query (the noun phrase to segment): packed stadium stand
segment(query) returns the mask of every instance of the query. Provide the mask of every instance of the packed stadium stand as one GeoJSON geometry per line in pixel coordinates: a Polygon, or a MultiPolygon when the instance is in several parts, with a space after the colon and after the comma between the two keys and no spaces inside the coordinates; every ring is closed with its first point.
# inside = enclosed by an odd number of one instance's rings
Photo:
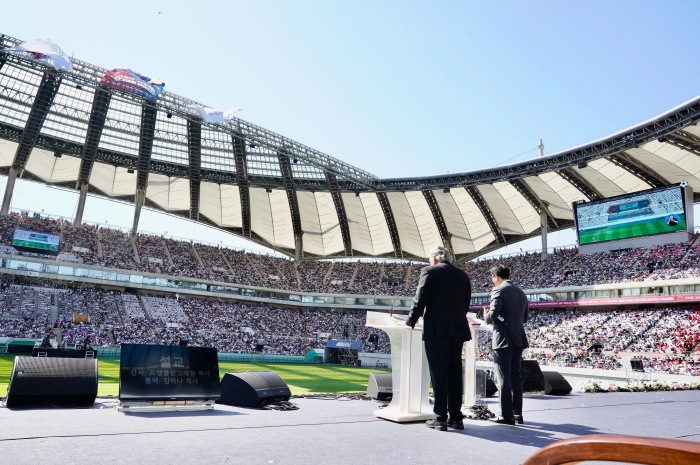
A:
{"type": "MultiPolygon", "coordinates": [[[[313,349],[323,349],[330,337],[343,337],[342,328],[349,323],[355,330],[353,337],[364,342],[362,351],[369,353],[390,353],[389,342],[384,333],[364,327],[364,312],[323,309],[206,298],[131,290],[8,276],[2,281],[0,337],[39,338],[60,330],[62,340],[69,345],[79,344],[88,336],[95,346],[117,347],[122,343],[176,344],[183,339],[193,345],[214,346],[221,352],[304,355],[313,349]]],[[[133,271],[145,271],[166,276],[182,276],[271,289],[301,290],[311,293],[353,295],[411,296],[422,263],[390,261],[300,261],[143,233],[135,238],[117,229],[94,225],[73,226],[67,221],[34,214],[13,212],[0,218],[0,237],[5,250],[11,251],[12,230],[19,227],[54,232],[61,235],[61,252],[72,253],[82,264],[133,271]]],[[[643,356],[647,371],[700,375],[700,310],[695,305],[604,309],[533,309],[527,325],[532,354],[542,365],[612,369],[621,369],[620,354],[643,356]]],[[[497,262],[506,262],[514,271],[513,280],[526,289],[545,289],[606,283],[659,281],[669,276],[700,276],[696,251],[698,234],[686,243],[582,255],[574,248],[558,249],[544,262],[538,252],[466,262],[459,265],[471,276],[474,293],[489,291],[488,269],[497,262]]],[[[482,359],[489,358],[489,340],[481,340],[479,354],[482,359]]],[[[19,256],[33,257],[27,253],[14,251],[19,256]]]]}
{"type": "MultiPolygon", "coordinates": [[[[342,293],[394,296],[412,294],[422,264],[413,262],[381,261],[324,261],[304,260],[296,263],[291,259],[209,245],[139,232],[136,241],[127,233],[117,229],[94,225],[73,226],[66,220],[14,212],[0,217],[0,245],[12,252],[11,239],[16,227],[61,234],[60,252],[75,255],[80,263],[96,266],[202,279],[293,291],[342,293]]],[[[687,242],[580,255],[576,248],[561,248],[542,261],[539,251],[508,256],[507,260],[514,272],[514,280],[526,289],[544,289],[559,287],[665,279],[669,277],[700,277],[698,232],[687,242]]],[[[464,262],[460,265],[472,278],[474,291],[487,292],[490,288],[488,269],[503,257],[464,262]]]]}

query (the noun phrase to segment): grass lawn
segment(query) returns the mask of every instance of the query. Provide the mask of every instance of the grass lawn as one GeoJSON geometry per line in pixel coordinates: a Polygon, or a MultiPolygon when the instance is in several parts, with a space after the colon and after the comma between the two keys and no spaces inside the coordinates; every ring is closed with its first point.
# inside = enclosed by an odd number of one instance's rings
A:
{"type": "MultiPolygon", "coordinates": [[[[220,379],[226,372],[267,371],[272,371],[282,378],[287,384],[293,394],[318,393],[358,392],[366,392],[370,371],[378,371],[367,368],[327,365],[258,364],[249,363],[219,362],[220,379]]],[[[102,397],[119,395],[119,371],[120,363],[119,359],[109,358],[98,359],[98,396],[102,397]]],[[[0,355],[0,398],[6,395],[14,361],[14,355],[0,355]]]]}

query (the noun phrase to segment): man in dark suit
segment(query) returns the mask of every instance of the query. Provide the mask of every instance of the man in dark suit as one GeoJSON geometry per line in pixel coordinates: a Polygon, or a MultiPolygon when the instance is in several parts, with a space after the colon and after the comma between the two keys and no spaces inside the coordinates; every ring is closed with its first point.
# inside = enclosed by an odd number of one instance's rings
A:
{"type": "Polygon", "coordinates": [[[452,258],[450,252],[442,246],[436,246],[428,256],[430,265],[422,269],[413,303],[406,324],[414,328],[418,319],[423,316],[423,338],[433,389],[435,419],[426,421],[426,426],[445,432],[448,426],[457,429],[464,429],[461,410],[463,389],[462,374],[462,349],[465,341],[470,341],[471,335],[466,315],[469,308],[471,293],[470,279],[466,273],[452,264],[452,258]]]}
{"type": "Polygon", "coordinates": [[[485,323],[493,325],[493,334],[492,347],[494,351],[494,359],[498,380],[498,389],[501,412],[501,416],[496,419],[496,423],[511,424],[522,424],[523,384],[520,370],[523,350],[529,346],[523,324],[528,320],[528,303],[525,293],[519,288],[510,282],[510,268],[498,264],[490,269],[494,286],[491,295],[490,307],[484,307],[485,323]]]}

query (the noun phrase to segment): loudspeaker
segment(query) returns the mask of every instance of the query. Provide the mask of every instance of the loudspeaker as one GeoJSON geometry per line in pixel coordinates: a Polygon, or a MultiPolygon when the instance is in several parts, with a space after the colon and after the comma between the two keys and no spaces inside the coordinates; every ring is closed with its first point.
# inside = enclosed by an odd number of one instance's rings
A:
{"type": "Polygon", "coordinates": [[[90,359],[18,356],[15,359],[12,373],[8,387],[6,402],[7,408],[18,407],[47,406],[89,406],[94,404],[98,388],[98,367],[96,359],[90,359]]]}
{"type": "Polygon", "coordinates": [[[375,373],[371,372],[369,378],[367,389],[367,395],[372,398],[376,398],[378,400],[389,400],[393,397],[392,384],[392,374],[380,373],[375,373]]]}
{"type": "Polygon", "coordinates": [[[255,372],[225,373],[221,381],[221,396],[216,402],[221,404],[254,408],[259,407],[271,402],[286,401],[290,400],[291,392],[287,385],[276,373],[267,371],[258,371],[255,372]]]}
{"type": "Polygon", "coordinates": [[[476,368],[476,378],[477,396],[481,393],[483,393],[484,397],[491,397],[496,393],[498,389],[496,385],[490,372],[480,368],[476,368]]]}
{"type": "Polygon", "coordinates": [[[632,371],[639,372],[644,372],[644,369],[643,360],[639,358],[634,358],[630,360],[630,364],[632,371]]]}
{"type": "Polygon", "coordinates": [[[572,388],[568,381],[558,372],[554,371],[544,371],[543,374],[547,384],[548,384],[548,387],[544,394],[557,396],[560,395],[567,395],[571,392],[572,388]]]}
{"type": "Polygon", "coordinates": [[[535,360],[521,360],[521,374],[523,381],[523,394],[544,394],[547,390],[546,381],[537,361],[535,360]]]}

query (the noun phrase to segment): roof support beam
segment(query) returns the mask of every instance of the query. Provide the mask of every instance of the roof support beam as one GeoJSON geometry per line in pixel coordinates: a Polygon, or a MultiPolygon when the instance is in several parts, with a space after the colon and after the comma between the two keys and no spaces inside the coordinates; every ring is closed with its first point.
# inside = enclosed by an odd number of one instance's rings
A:
{"type": "Polygon", "coordinates": [[[88,123],[86,138],[83,148],[81,158],[82,158],[76,187],[80,192],[78,206],[73,224],[77,226],[82,223],[82,220],[88,188],[90,175],[97,155],[101,135],[105,125],[108,110],[111,100],[111,94],[101,86],[97,86],[88,123]]]}
{"type": "Polygon", "coordinates": [[[139,157],[137,163],[137,178],[135,198],[135,211],[132,229],[132,235],[136,237],[141,209],[145,202],[147,183],[150,170],[150,165],[157,113],[157,109],[154,103],[144,101],[142,104],[142,109],[139,144],[139,157]]]}
{"type": "Polygon", "coordinates": [[[667,136],[666,142],[681,149],[695,154],[696,155],[700,156],[700,138],[688,132],[684,131],[677,131],[676,133],[667,136]]]}
{"type": "Polygon", "coordinates": [[[349,257],[352,256],[352,247],[348,223],[343,200],[339,188],[337,178],[333,173],[325,172],[325,175],[328,185],[337,213],[343,241],[345,255],[349,257]]]}
{"type": "Polygon", "coordinates": [[[290,160],[287,149],[282,147],[277,153],[281,173],[284,181],[284,185],[288,200],[291,214],[294,237],[295,237],[296,258],[300,259],[303,253],[303,243],[302,238],[303,232],[301,226],[299,208],[290,160]]]}
{"type": "Polygon", "coordinates": [[[541,214],[544,213],[546,216],[546,225],[550,225],[555,229],[559,229],[559,222],[550,214],[547,203],[537,197],[527,184],[523,179],[510,180],[510,182],[518,191],[533,207],[537,211],[541,214]]]}
{"type": "MultiPolygon", "coordinates": [[[[444,248],[445,246],[454,256],[454,251],[451,242],[451,233],[448,232],[444,219],[434,194],[432,190],[424,190],[422,192],[428,204],[441,237],[444,248]]],[[[446,192],[445,195],[449,195],[446,192]]]]}
{"type": "Polygon", "coordinates": [[[482,215],[485,219],[495,238],[495,242],[498,244],[506,244],[506,239],[496,221],[495,217],[476,187],[470,186],[465,188],[479,209],[482,215]]]}
{"type": "Polygon", "coordinates": [[[560,176],[579,190],[591,201],[604,199],[605,197],[577,172],[575,171],[573,167],[568,167],[556,171],[560,176]]]}
{"type": "Polygon", "coordinates": [[[7,184],[0,213],[4,215],[8,214],[11,202],[14,185],[14,181],[17,176],[21,177],[30,154],[35,144],[62,81],[62,77],[56,71],[48,71],[44,73],[31,109],[24,129],[22,132],[12,165],[11,166],[7,184]],[[14,178],[10,181],[9,176],[14,178]]]}
{"type": "Polygon", "coordinates": [[[390,234],[394,250],[394,256],[397,258],[403,258],[403,253],[395,221],[391,207],[388,200],[387,194],[384,192],[377,192],[377,196],[381,206],[390,234]]]}
{"type": "Polygon", "coordinates": [[[242,220],[242,233],[244,237],[251,238],[251,221],[250,198],[247,171],[247,161],[245,145],[245,140],[233,134],[232,139],[236,173],[236,181],[239,188],[239,193],[241,206],[242,220]]]}
{"type": "Polygon", "coordinates": [[[609,160],[614,164],[624,169],[635,176],[641,179],[654,188],[664,186],[669,184],[669,182],[653,170],[639,161],[630,159],[626,152],[622,152],[609,157],[609,160]]]}
{"type": "Polygon", "coordinates": [[[199,205],[200,195],[201,173],[201,123],[198,121],[187,120],[187,125],[189,165],[188,174],[190,189],[190,219],[199,220],[199,205]]]}

